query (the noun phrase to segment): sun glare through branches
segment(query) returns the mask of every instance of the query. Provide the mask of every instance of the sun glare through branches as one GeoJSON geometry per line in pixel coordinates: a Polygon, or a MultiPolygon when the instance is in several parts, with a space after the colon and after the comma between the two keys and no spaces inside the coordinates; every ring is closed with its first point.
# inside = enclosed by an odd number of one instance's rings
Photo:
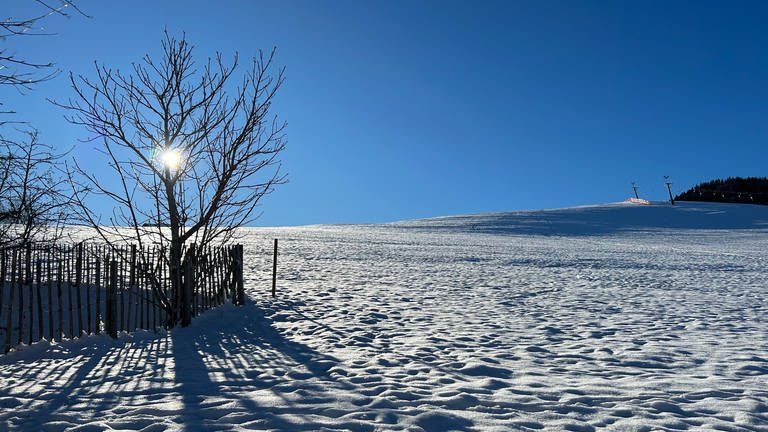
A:
{"type": "Polygon", "coordinates": [[[168,148],[160,152],[159,159],[163,167],[168,169],[172,171],[176,171],[180,166],[182,162],[183,157],[181,151],[177,148],[168,148]]]}

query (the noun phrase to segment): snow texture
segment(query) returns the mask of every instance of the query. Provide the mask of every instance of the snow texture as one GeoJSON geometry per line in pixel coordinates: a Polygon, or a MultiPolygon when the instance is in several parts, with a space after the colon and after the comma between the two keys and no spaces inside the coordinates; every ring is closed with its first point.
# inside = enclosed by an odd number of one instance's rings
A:
{"type": "Polygon", "coordinates": [[[142,332],[112,340],[101,335],[60,343],[42,342],[0,358],[0,430],[54,431],[138,430],[142,431],[293,430],[411,431],[608,430],[626,431],[681,430],[768,431],[768,312],[766,276],[768,207],[690,203],[675,206],[618,204],[558,210],[450,217],[373,226],[323,226],[246,230],[246,287],[252,300],[245,307],[222,306],[195,320],[191,327],[162,333],[142,332]],[[271,238],[280,238],[279,299],[270,300],[271,238]]]}

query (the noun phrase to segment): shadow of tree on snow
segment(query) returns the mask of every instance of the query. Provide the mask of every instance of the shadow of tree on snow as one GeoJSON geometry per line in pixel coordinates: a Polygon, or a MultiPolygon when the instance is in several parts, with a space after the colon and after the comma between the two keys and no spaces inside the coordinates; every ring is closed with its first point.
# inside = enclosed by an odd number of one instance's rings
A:
{"type": "MultiPolygon", "coordinates": [[[[209,311],[194,321],[191,327],[161,333],[141,332],[114,340],[101,336],[32,348],[0,359],[0,376],[4,384],[0,390],[0,430],[64,430],[81,426],[87,430],[130,429],[150,432],[181,428],[189,431],[210,430],[230,430],[232,425],[253,430],[307,431],[324,429],[370,431],[381,425],[395,426],[399,421],[394,413],[406,408],[412,416],[424,410],[393,404],[371,392],[367,382],[350,380],[338,359],[288,337],[274,320],[301,321],[309,319],[297,306],[286,302],[267,305],[266,311],[251,302],[241,307],[228,305],[209,311]]],[[[427,430],[439,430],[428,426],[450,426],[450,430],[471,430],[472,421],[423,412],[428,415],[420,425],[427,430]]]]}

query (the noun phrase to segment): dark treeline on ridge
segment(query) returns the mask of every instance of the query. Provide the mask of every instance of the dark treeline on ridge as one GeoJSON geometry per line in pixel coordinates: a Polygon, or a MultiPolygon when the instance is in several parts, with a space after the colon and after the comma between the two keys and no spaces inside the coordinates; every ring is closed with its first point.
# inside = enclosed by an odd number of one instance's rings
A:
{"type": "Polygon", "coordinates": [[[764,177],[730,177],[724,180],[718,179],[702,183],[676,196],[674,200],[681,201],[697,201],[731,203],[743,203],[768,205],[768,178],[764,177]]]}

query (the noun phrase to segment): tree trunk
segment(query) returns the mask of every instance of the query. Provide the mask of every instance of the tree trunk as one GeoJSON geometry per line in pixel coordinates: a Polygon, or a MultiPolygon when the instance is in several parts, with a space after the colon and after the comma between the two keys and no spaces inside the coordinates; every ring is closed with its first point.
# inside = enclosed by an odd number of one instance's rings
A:
{"type": "Polygon", "coordinates": [[[179,216],[174,187],[175,185],[170,170],[167,166],[164,171],[166,177],[162,179],[165,187],[169,213],[171,235],[171,239],[169,261],[169,274],[171,281],[171,292],[173,299],[171,305],[172,310],[168,315],[167,327],[172,328],[179,322],[183,296],[181,279],[182,277],[181,265],[182,261],[182,251],[183,241],[180,234],[180,225],[179,216]]]}
{"type": "Polygon", "coordinates": [[[181,270],[181,245],[177,238],[172,239],[169,258],[169,273],[171,285],[171,296],[172,294],[171,310],[168,315],[168,321],[165,325],[169,328],[174,327],[179,321],[179,314],[181,306],[182,297],[181,270]]]}

